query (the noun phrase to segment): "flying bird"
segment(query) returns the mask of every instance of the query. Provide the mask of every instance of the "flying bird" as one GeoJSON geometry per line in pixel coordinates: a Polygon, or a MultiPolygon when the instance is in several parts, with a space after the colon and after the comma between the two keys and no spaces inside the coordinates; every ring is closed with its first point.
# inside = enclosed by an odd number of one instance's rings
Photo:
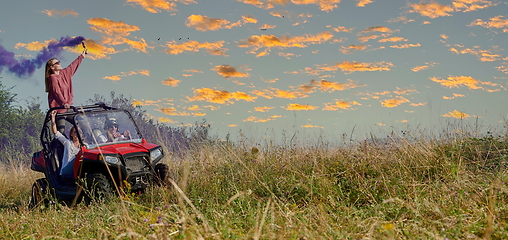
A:
{"type": "Polygon", "coordinates": [[[178,39],[181,40],[181,38],[178,39]]]}
{"type": "Polygon", "coordinates": [[[265,31],[268,29],[264,28],[262,29],[259,30],[265,31]]]}
{"type": "Polygon", "coordinates": [[[158,38],[158,42],[160,39],[161,38],[158,38]]]}

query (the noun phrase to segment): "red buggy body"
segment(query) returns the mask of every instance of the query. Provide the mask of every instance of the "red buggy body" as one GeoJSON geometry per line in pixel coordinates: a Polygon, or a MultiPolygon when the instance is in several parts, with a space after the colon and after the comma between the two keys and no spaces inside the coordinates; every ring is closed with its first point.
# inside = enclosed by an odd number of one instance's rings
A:
{"type": "Polygon", "coordinates": [[[37,180],[32,187],[32,198],[30,204],[34,207],[46,202],[50,196],[59,201],[68,203],[73,202],[78,202],[84,197],[86,202],[115,194],[118,187],[127,185],[130,190],[135,192],[144,191],[147,187],[165,181],[168,169],[167,165],[160,163],[165,155],[161,146],[147,142],[142,136],[128,111],[109,107],[104,104],[100,103],[92,105],[75,107],[62,114],[58,114],[56,118],[65,118],[66,124],[64,134],[68,134],[71,127],[78,129],[78,137],[81,143],[81,147],[73,162],[73,174],[60,176],[60,169],[62,165],[63,151],[63,146],[54,136],[51,130],[50,112],[58,108],[50,109],[46,116],[40,138],[43,149],[33,154],[31,168],[32,170],[44,173],[45,177],[37,180]],[[108,125],[112,120],[123,135],[114,139],[110,133],[108,138],[108,125]]]}

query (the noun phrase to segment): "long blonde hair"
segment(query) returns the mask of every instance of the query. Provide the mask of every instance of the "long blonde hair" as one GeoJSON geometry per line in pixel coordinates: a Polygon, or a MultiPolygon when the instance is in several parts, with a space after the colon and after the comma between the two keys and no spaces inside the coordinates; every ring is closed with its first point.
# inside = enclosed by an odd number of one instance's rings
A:
{"type": "Polygon", "coordinates": [[[50,89],[49,82],[49,78],[50,76],[53,72],[51,68],[53,60],[55,60],[58,58],[51,58],[51,59],[47,61],[45,68],[45,92],[49,92],[49,87],[50,89]]]}

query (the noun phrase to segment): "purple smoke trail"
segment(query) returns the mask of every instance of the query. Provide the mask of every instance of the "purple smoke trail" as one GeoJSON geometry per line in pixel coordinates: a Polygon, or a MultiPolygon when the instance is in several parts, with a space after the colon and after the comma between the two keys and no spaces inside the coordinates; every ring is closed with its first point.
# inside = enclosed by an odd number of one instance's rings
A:
{"type": "Polygon", "coordinates": [[[7,68],[7,71],[15,75],[19,78],[26,78],[32,76],[36,69],[41,68],[45,63],[45,62],[54,57],[59,57],[64,47],[71,47],[76,46],[80,44],[86,39],[81,36],[74,37],[70,37],[63,37],[57,42],[52,42],[46,47],[41,51],[38,54],[34,59],[22,59],[18,61],[14,56],[14,52],[10,52],[0,45],[0,73],[2,72],[3,68],[7,68]]]}

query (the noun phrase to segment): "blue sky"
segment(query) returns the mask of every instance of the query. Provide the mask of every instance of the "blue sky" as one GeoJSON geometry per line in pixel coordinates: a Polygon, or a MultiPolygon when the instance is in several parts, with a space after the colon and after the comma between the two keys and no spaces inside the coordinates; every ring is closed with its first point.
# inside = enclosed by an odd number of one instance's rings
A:
{"type": "MultiPolygon", "coordinates": [[[[256,138],[284,130],[306,133],[312,136],[349,134],[354,130],[359,137],[369,133],[405,130],[432,130],[446,128],[450,123],[472,126],[478,123],[495,128],[505,126],[507,117],[508,57],[508,5],[506,1],[480,0],[398,1],[360,0],[143,0],[87,1],[32,1],[20,0],[3,3],[0,12],[0,45],[18,60],[35,58],[52,41],[58,41],[62,38],[83,36],[90,52],[73,79],[76,105],[84,103],[95,94],[108,96],[111,91],[133,98],[133,104],[142,105],[151,117],[173,126],[188,125],[206,119],[213,131],[223,138],[228,133],[235,135],[240,131],[256,138]]],[[[47,96],[44,90],[44,70],[40,67],[29,76],[17,77],[0,61],[2,83],[18,95],[18,99],[40,98],[43,106],[47,108],[47,96]]],[[[58,57],[66,67],[82,50],[81,46],[64,48],[58,57]]]]}

